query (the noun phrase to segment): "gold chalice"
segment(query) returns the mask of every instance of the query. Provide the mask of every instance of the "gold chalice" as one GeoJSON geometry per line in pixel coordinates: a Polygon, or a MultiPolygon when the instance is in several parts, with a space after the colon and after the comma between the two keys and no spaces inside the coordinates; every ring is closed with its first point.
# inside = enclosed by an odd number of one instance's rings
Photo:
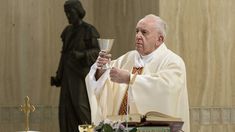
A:
{"type": "Polygon", "coordinates": [[[78,128],[80,132],[95,132],[95,125],[85,124],[83,125],[79,125],[78,128]]]}

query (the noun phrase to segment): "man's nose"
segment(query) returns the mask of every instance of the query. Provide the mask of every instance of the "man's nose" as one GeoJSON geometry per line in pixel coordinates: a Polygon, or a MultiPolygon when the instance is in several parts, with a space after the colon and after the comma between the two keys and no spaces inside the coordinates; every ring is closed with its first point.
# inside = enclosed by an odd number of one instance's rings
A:
{"type": "Polygon", "coordinates": [[[142,38],[142,36],[141,32],[137,32],[136,35],[137,40],[138,39],[142,38]]]}

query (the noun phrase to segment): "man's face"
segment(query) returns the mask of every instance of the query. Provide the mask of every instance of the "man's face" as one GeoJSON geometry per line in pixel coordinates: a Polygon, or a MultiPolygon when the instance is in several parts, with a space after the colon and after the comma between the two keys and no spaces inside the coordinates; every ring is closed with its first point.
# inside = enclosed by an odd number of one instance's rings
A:
{"type": "Polygon", "coordinates": [[[70,7],[71,8],[65,8],[64,10],[68,20],[69,24],[75,25],[78,24],[78,23],[80,19],[77,12],[74,8],[70,7]]]}
{"type": "Polygon", "coordinates": [[[136,29],[136,40],[135,38],[136,49],[142,56],[147,55],[151,53],[157,48],[158,48],[163,41],[163,39],[161,35],[158,32],[155,25],[153,24],[155,24],[153,20],[144,18],[145,19],[141,19],[137,24],[136,29]]]}

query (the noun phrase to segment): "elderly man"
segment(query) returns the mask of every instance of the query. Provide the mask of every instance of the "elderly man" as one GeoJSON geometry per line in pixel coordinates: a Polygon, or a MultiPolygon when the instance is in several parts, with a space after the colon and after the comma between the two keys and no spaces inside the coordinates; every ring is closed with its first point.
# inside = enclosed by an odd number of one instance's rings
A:
{"type": "Polygon", "coordinates": [[[150,111],[157,111],[169,115],[182,118],[184,122],[183,131],[189,132],[189,114],[188,97],[186,83],[186,73],[184,61],[177,55],[168,49],[164,43],[166,35],[166,23],[159,17],[152,14],[146,16],[137,23],[136,30],[136,37],[135,41],[136,49],[127,53],[115,60],[111,61],[112,69],[102,69],[102,66],[109,62],[111,55],[104,52],[100,52],[95,64],[92,66],[90,71],[86,78],[86,81],[92,116],[92,121],[96,123],[104,119],[109,115],[121,115],[126,114],[128,109],[126,107],[129,107],[129,113],[137,113],[144,114],[150,111]],[[129,98],[129,105],[126,106],[127,94],[129,98]]]}

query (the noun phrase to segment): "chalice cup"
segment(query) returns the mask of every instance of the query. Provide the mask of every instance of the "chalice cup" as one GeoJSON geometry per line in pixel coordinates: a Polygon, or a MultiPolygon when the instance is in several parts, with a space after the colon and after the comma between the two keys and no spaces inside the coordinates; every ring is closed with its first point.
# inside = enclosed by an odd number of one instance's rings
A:
{"type": "MultiPolygon", "coordinates": [[[[104,52],[109,53],[111,50],[114,40],[115,39],[98,39],[99,46],[101,51],[104,52]]],[[[101,68],[104,69],[110,69],[111,68],[110,64],[106,64],[101,68]]]]}

